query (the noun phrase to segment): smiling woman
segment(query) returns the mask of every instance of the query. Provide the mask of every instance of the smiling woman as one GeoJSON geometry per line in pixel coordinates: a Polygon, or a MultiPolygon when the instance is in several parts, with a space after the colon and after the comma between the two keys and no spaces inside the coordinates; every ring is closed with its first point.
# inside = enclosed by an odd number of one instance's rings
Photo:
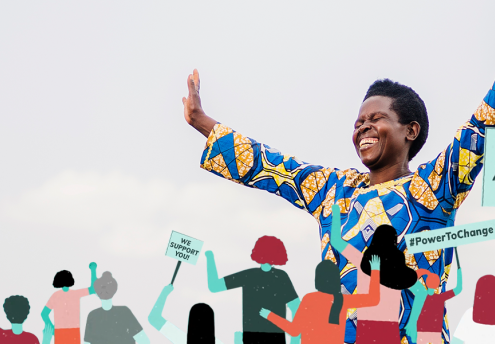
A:
{"type": "MultiPolygon", "coordinates": [[[[490,90],[474,114],[457,132],[449,145],[437,157],[422,165],[413,173],[409,169],[409,162],[425,143],[428,133],[428,122],[425,104],[411,88],[388,80],[376,81],[369,89],[360,110],[353,138],[355,148],[362,161],[371,171],[363,173],[353,168],[342,170],[306,163],[294,157],[282,154],[267,145],[259,143],[208,117],[202,109],[199,94],[199,75],[196,70],[188,79],[189,97],[183,99],[185,120],[208,138],[201,160],[201,167],[219,176],[249,187],[265,190],[284,198],[297,208],[305,210],[317,220],[320,228],[322,258],[338,263],[343,290],[351,294],[356,290],[357,268],[330,246],[331,227],[335,216],[331,205],[338,204],[341,209],[341,237],[362,253],[370,244],[376,229],[381,225],[390,225],[397,230],[397,248],[405,254],[406,264],[413,269],[424,268],[441,277],[440,290],[445,291],[453,250],[449,249],[412,255],[407,253],[404,238],[406,234],[447,227],[452,224],[457,210],[466,197],[483,165],[485,128],[495,125],[495,90],[490,90]]],[[[402,291],[400,301],[387,306],[387,312],[367,314],[365,309],[357,311],[372,323],[399,322],[401,341],[405,341],[406,334],[404,328],[409,318],[413,297],[410,292],[402,291]]],[[[356,338],[357,312],[349,314],[346,325],[345,342],[354,343],[356,338]]],[[[442,334],[444,341],[448,343],[449,329],[444,317],[442,334]]]]}
{"type": "Polygon", "coordinates": [[[357,153],[364,165],[370,169],[370,185],[376,184],[401,177],[411,173],[408,163],[420,150],[426,141],[429,125],[425,104],[413,89],[390,80],[386,79],[374,82],[370,87],[361,106],[353,135],[353,140],[357,153]]]}

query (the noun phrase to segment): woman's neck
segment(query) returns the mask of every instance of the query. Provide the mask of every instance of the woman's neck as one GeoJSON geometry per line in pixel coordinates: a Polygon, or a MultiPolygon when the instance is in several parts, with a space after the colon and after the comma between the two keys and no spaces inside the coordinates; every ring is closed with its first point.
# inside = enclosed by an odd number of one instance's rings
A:
{"type": "Polygon", "coordinates": [[[374,185],[379,184],[393,180],[409,175],[411,172],[407,162],[403,163],[400,163],[375,170],[370,170],[369,176],[370,180],[370,186],[374,185]]]}

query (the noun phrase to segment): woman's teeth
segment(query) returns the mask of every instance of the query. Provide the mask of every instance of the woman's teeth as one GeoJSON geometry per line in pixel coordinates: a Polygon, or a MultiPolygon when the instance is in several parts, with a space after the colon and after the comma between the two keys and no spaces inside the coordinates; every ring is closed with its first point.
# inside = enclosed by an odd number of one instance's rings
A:
{"type": "Polygon", "coordinates": [[[360,148],[366,148],[378,142],[378,139],[376,138],[365,138],[360,141],[360,148]]]}

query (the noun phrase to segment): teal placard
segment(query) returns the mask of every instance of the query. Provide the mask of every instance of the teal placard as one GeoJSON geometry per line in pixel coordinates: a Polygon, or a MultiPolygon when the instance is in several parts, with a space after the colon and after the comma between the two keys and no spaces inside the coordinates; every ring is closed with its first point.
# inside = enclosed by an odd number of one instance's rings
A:
{"type": "Polygon", "coordinates": [[[495,220],[491,220],[480,222],[444,228],[431,231],[429,230],[418,233],[408,234],[404,236],[408,249],[408,253],[417,253],[441,249],[491,240],[495,239],[495,220]]]}
{"type": "Polygon", "coordinates": [[[197,261],[203,245],[203,241],[199,240],[175,231],[172,231],[168,246],[165,255],[172,258],[195,265],[197,261]]]}
{"type": "Polygon", "coordinates": [[[485,149],[484,164],[483,181],[482,202],[482,206],[495,206],[495,128],[485,128],[485,149]]]}

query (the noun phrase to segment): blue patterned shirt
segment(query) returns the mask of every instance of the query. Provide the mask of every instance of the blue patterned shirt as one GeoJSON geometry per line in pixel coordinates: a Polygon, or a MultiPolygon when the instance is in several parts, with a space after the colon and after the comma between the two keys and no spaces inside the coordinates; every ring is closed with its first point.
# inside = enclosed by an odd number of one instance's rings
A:
{"type": "MultiPolygon", "coordinates": [[[[293,205],[308,212],[318,221],[322,248],[322,259],[330,259],[339,266],[344,293],[356,294],[357,268],[331,247],[329,240],[333,214],[331,208],[335,202],[341,207],[342,237],[362,253],[369,244],[377,227],[386,223],[397,229],[398,246],[405,254],[407,264],[414,269],[423,268],[441,276],[441,285],[435,293],[444,292],[451,267],[453,248],[413,254],[408,254],[403,235],[447,227],[453,224],[455,212],[467,196],[483,165],[485,126],[495,126],[495,91],[491,89],[472,117],[458,129],[452,142],[434,159],[419,166],[414,173],[398,179],[370,186],[369,173],[362,173],[353,168],[342,170],[306,163],[292,156],[284,155],[266,145],[244,136],[221,123],[216,124],[209,136],[201,160],[201,167],[215,174],[243,185],[268,191],[284,198],[293,205]]],[[[414,297],[410,291],[404,290],[401,297],[400,312],[398,316],[401,332],[402,343],[407,343],[404,328],[408,321],[414,297]]],[[[345,343],[354,343],[357,320],[355,309],[347,312],[345,343]]],[[[444,313],[443,336],[445,343],[449,343],[446,309],[444,313]]]]}

